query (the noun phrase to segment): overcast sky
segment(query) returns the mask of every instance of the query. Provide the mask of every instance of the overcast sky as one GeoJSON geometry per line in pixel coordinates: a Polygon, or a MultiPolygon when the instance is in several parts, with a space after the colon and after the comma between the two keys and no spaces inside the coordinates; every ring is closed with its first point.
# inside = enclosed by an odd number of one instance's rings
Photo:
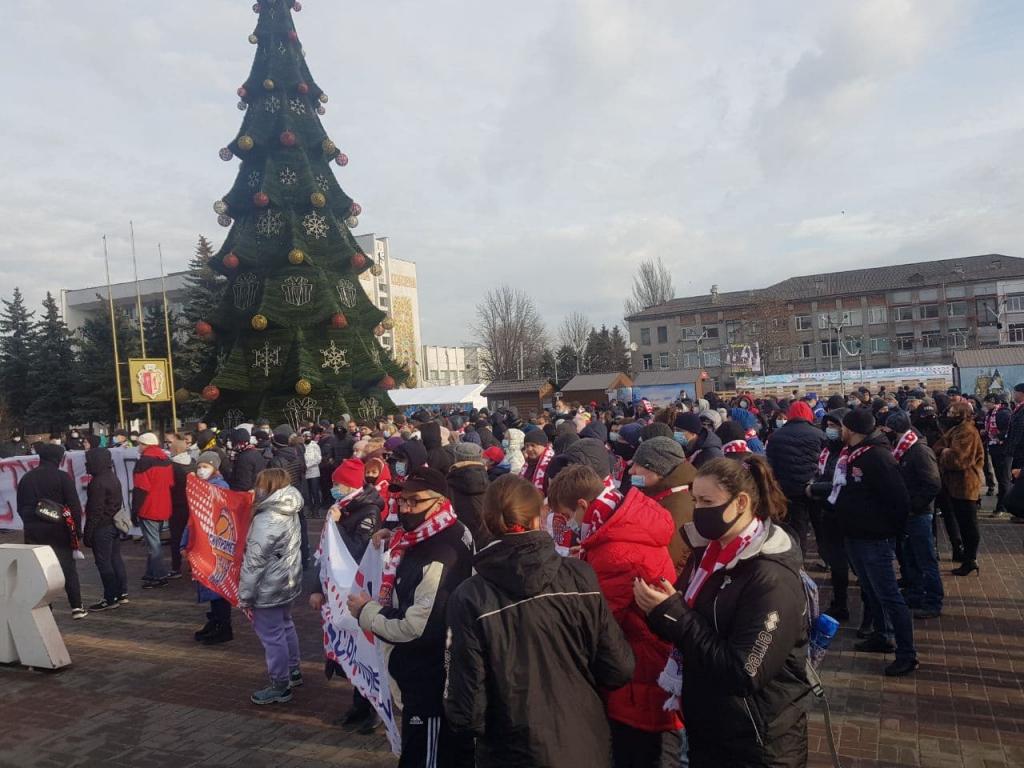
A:
{"type": "MultiPolygon", "coordinates": [[[[363,2],[307,0],[295,19],[314,78],[331,96],[323,123],[352,162],[337,172],[344,189],[365,208],[357,231],[390,235],[393,255],[417,261],[424,344],[468,342],[474,306],[487,287],[506,282],[531,293],[553,333],[566,312],[583,311],[597,324],[620,322],[633,266],[643,257],[661,256],[672,270],[678,295],[763,286],[794,274],[995,252],[1024,257],[1024,88],[1024,5],[1016,1],[753,2],[535,0],[507,3],[456,0],[363,2]]],[[[157,274],[156,241],[161,241],[168,271],[184,267],[200,232],[219,245],[224,235],[210,206],[232,185],[237,166],[216,156],[241,125],[234,90],[246,77],[255,49],[245,40],[257,22],[249,0],[194,0],[179,2],[23,0],[6,15],[0,84],[5,100],[0,121],[0,296],[19,284],[34,305],[49,291],[102,281],[101,234],[108,234],[115,273],[130,279],[127,228],[134,218],[142,275],[157,274]]]]}

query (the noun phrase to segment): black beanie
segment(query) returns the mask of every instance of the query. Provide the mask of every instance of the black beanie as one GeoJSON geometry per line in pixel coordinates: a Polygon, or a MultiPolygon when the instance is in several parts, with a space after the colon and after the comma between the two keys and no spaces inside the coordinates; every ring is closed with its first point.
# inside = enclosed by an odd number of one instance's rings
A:
{"type": "Polygon", "coordinates": [[[875,418],[870,408],[860,407],[851,410],[843,419],[843,425],[854,433],[864,435],[869,435],[875,430],[875,418]]]}
{"type": "Polygon", "coordinates": [[[1014,391],[1017,392],[1024,393],[1024,383],[1019,383],[1014,386],[1014,391]]]}
{"type": "Polygon", "coordinates": [[[896,433],[901,435],[909,430],[911,426],[909,415],[906,411],[898,410],[889,415],[885,423],[886,427],[896,433]]]}
{"type": "Polygon", "coordinates": [[[524,440],[525,444],[529,444],[548,445],[550,442],[547,435],[544,430],[539,428],[530,430],[526,435],[524,440]]]}

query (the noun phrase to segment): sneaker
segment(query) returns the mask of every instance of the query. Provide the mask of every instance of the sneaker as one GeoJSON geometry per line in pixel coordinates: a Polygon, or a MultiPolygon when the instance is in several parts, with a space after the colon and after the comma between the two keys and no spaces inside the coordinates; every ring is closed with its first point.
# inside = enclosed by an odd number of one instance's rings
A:
{"type": "Polygon", "coordinates": [[[97,612],[109,609],[115,609],[119,607],[119,604],[117,600],[113,602],[108,602],[104,599],[88,607],[88,610],[97,612]]]}
{"type": "Polygon", "coordinates": [[[919,608],[919,609],[914,610],[912,614],[914,619],[924,620],[936,618],[940,617],[940,611],[936,610],[919,608]]]}
{"type": "Polygon", "coordinates": [[[182,574],[180,570],[171,570],[165,575],[164,580],[176,580],[182,578],[182,574]]]}
{"type": "Polygon", "coordinates": [[[194,639],[198,642],[202,641],[204,638],[215,630],[217,626],[216,622],[213,621],[210,613],[207,613],[208,620],[202,628],[194,633],[194,639]]]}
{"type": "Polygon", "coordinates": [[[296,668],[289,671],[289,687],[294,688],[302,686],[304,682],[300,668],[296,668]]]}
{"type": "Polygon", "coordinates": [[[74,608],[71,613],[72,615],[72,619],[77,620],[84,619],[88,615],[88,611],[84,608],[74,608]]]}
{"type": "Polygon", "coordinates": [[[375,711],[371,711],[370,715],[356,727],[356,733],[360,735],[372,735],[382,723],[381,720],[375,711]]]}
{"type": "Polygon", "coordinates": [[[876,635],[861,642],[855,643],[854,648],[857,652],[872,653],[891,653],[895,651],[895,645],[883,638],[876,635]]]}
{"type": "Polygon", "coordinates": [[[366,709],[352,706],[344,715],[334,720],[332,724],[343,728],[347,730],[352,730],[360,726],[368,716],[366,709]]]}
{"type": "Polygon", "coordinates": [[[156,580],[144,580],[142,586],[143,589],[154,589],[163,587],[167,585],[168,581],[165,579],[158,579],[156,580]]]}
{"type": "Polygon", "coordinates": [[[919,668],[919,661],[915,658],[909,659],[898,659],[884,669],[885,676],[895,677],[904,676],[910,674],[919,668]]]}
{"type": "Polygon", "coordinates": [[[874,635],[873,625],[869,623],[867,624],[862,624],[858,629],[856,633],[857,638],[861,640],[866,640],[874,635]]]}
{"type": "Polygon", "coordinates": [[[117,602],[122,605],[130,603],[129,597],[127,593],[124,593],[117,598],[117,602]]]}
{"type": "Polygon", "coordinates": [[[278,703],[286,703],[292,700],[291,690],[287,683],[279,685],[271,685],[252,694],[250,698],[251,702],[258,705],[262,705],[278,703]]]}

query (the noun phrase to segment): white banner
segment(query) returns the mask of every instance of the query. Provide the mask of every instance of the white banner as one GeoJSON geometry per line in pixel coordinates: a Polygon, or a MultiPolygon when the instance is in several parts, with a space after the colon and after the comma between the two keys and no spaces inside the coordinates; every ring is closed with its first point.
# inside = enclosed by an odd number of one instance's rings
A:
{"type": "Polygon", "coordinates": [[[360,630],[356,621],[346,608],[347,594],[352,590],[366,591],[374,600],[378,595],[383,569],[382,551],[369,545],[358,568],[343,542],[335,524],[328,518],[324,525],[320,546],[321,580],[325,598],[322,609],[325,656],[340,665],[349,680],[373,706],[384,722],[392,751],[397,755],[401,753],[401,741],[391,696],[390,681],[380,642],[373,634],[360,630]]]}
{"type": "MultiPolygon", "coordinates": [[[[0,529],[19,530],[23,528],[23,523],[17,512],[17,485],[21,477],[39,464],[39,456],[31,455],[0,460],[0,529]]],[[[126,508],[130,510],[133,469],[140,453],[137,448],[110,448],[115,471],[122,486],[126,508]]],[[[85,470],[85,451],[66,451],[61,468],[71,474],[77,487],[84,514],[88,483],[91,478],[85,470]]]]}

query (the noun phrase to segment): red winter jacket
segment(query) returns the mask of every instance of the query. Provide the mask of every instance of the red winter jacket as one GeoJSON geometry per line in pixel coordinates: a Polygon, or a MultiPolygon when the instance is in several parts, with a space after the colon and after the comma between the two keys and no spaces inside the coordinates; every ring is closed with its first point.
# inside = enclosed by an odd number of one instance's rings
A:
{"type": "Polygon", "coordinates": [[[630,683],[606,695],[607,714],[610,719],[647,732],[677,731],[683,725],[677,713],[664,711],[663,706],[670,695],[656,683],[668,660],[673,647],[651,631],[644,615],[635,602],[633,594],[633,579],[639,577],[652,584],[663,578],[673,584],[676,572],[667,548],[675,527],[666,508],[636,489],[631,489],[623,502],[604,525],[583,542],[584,557],[597,574],[601,590],[632,648],[636,662],[634,676],[630,683]]]}
{"type": "Polygon", "coordinates": [[[132,519],[144,519],[158,521],[166,521],[170,519],[172,510],[171,490],[175,480],[171,461],[163,450],[157,446],[147,446],[143,451],[133,471],[132,511],[132,519]]]}

